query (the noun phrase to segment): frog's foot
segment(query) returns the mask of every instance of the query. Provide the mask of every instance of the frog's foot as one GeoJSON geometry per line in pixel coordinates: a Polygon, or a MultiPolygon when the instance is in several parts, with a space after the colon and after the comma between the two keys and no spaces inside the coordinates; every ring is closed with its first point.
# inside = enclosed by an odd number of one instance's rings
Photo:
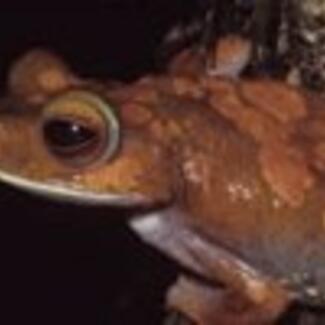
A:
{"type": "Polygon", "coordinates": [[[238,78],[248,66],[251,61],[251,49],[252,45],[250,40],[234,35],[227,36],[217,40],[207,48],[185,50],[174,58],[169,65],[168,70],[175,74],[188,75],[196,77],[201,75],[215,77],[238,78]]]}
{"type": "Polygon", "coordinates": [[[168,294],[167,303],[169,308],[180,311],[190,319],[197,325],[214,325],[218,324],[227,325],[259,325],[274,324],[278,317],[279,313],[268,308],[268,306],[258,305],[234,292],[226,289],[206,285],[182,276],[170,290],[168,294]]]}
{"type": "Polygon", "coordinates": [[[208,75],[214,77],[218,77],[222,76],[226,77],[235,78],[239,77],[248,65],[251,59],[252,53],[252,43],[247,39],[238,36],[232,35],[222,38],[216,42],[215,46],[210,49],[210,53],[206,57],[206,70],[208,75]]]}

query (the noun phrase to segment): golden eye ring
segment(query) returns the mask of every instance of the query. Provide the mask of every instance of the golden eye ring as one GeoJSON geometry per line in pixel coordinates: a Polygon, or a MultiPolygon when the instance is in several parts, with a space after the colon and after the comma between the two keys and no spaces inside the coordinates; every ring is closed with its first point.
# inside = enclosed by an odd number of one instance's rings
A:
{"type": "Polygon", "coordinates": [[[78,168],[87,167],[99,162],[111,160],[116,153],[120,144],[120,124],[116,112],[112,106],[104,99],[96,93],[84,90],[71,90],[61,95],[57,96],[48,102],[43,108],[41,120],[41,129],[42,135],[45,145],[49,152],[62,162],[67,165],[78,168]]]}

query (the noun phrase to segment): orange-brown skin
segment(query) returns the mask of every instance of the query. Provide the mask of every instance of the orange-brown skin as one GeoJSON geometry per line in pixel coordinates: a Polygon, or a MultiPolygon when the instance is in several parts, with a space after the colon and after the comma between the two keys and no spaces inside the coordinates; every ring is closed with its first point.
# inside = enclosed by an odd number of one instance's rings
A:
{"type": "Polygon", "coordinates": [[[202,325],[227,324],[271,324],[286,308],[296,296],[307,296],[307,303],[313,296],[318,305],[323,303],[325,292],[325,199],[324,169],[325,165],[325,102],[315,95],[270,80],[236,81],[225,78],[218,79],[197,74],[183,76],[180,69],[165,76],[149,76],[129,85],[118,87],[109,87],[97,82],[79,79],[55,57],[40,50],[26,56],[11,71],[9,96],[0,104],[0,168],[23,177],[42,182],[58,181],[65,186],[71,186],[97,193],[140,193],[149,199],[150,204],[169,204],[181,211],[187,225],[196,232],[238,257],[259,272],[257,278],[251,277],[226,259],[221,263],[202,254],[201,261],[208,270],[208,278],[223,282],[230,291],[229,295],[243,298],[243,306],[235,308],[220,304],[219,292],[214,299],[189,284],[182,284],[170,294],[170,305],[181,310],[202,325]],[[43,141],[40,130],[42,111],[49,100],[64,93],[71,88],[81,88],[98,94],[115,108],[121,124],[121,144],[111,161],[102,161],[86,168],[72,169],[51,154],[43,141]],[[310,288],[301,279],[306,276],[313,281],[310,288]]]}

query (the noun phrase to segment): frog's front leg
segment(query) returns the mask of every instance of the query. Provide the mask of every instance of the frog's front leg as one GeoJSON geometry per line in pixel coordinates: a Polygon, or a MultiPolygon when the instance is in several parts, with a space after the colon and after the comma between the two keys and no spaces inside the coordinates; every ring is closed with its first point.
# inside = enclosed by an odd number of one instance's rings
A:
{"type": "Polygon", "coordinates": [[[227,325],[260,325],[273,324],[282,312],[282,308],[277,301],[272,302],[273,306],[269,305],[258,305],[247,299],[236,292],[224,288],[207,285],[187,277],[181,277],[173,287],[169,291],[167,299],[167,304],[169,308],[179,311],[185,315],[197,325],[214,325],[218,324],[227,325]]]}
{"type": "Polygon", "coordinates": [[[172,208],[166,210],[140,217],[131,222],[131,226],[145,240],[163,251],[193,271],[214,283],[221,283],[230,291],[220,291],[214,287],[210,288],[197,283],[182,279],[170,290],[168,301],[169,305],[175,309],[179,310],[199,325],[215,325],[219,324],[228,325],[254,325],[271,324],[284,312],[295,297],[276,281],[261,273],[231,252],[215,244],[191,226],[185,222],[185,214],[172,208]]]}

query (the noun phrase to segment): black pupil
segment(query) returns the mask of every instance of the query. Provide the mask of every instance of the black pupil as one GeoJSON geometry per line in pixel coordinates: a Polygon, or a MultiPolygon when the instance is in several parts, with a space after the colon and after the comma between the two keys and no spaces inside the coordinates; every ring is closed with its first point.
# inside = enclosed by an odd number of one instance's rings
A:
{"type": "Polygon", "coordinates": [[[89,146],[91,144],[97,139],[96,132],[88,127],[78,122],[66,119],[57,119],[55,120],[51,120],[46,122],[43,127],[44,136],[47,143],[56,151],[60,151],[69,153],[77,151],[89,146]]]}

